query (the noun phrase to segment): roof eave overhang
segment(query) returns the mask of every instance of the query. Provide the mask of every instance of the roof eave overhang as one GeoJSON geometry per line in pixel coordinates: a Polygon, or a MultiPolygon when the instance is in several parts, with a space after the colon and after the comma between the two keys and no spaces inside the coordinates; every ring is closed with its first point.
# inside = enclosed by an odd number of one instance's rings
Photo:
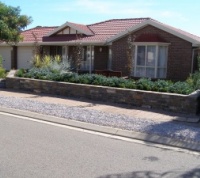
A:
{"type": "MultiPolygon", "coordinates": [[[[71,41],[73,42],[69,42],[63,41],[65,42],[38,42],[38,45],[45,45],[43,46],[47,45],[51,46],[56,45],[60,46],[69,45],[77,45],[77,42],[71,41]]],[[[92,42],[81,42],[81,45],[101,45],[103,46],[107,44],[103,41],[94,41],[92,42]]],[[[34,46],[35,44],[35,42],[21,42],[17,44],[15,45],[17,46],[34,46]]],[[[9,46],[5,44],[4,46],[9,46]]]]}
{"type": "MultiPolygon", "coordinates": [[[[63,42],[41,42],[40,45],[77,45],[78,43],[73,41],[69,42],[71,41],[65,42],[67,41],[63,42]]],[[[106,43],[102,41],[103,42],[99,41],[87,42],[82,41],[84,42],[81,42],[81,45],[103,45],[103,47],[106,43]]]]}
{"type": "Polygon", "coordinates": [[[89,36],[94,35],[92,32],[88,32],[83,30],[83,29],[78,28],[74,25],[68,22],[65,23],[51,32],[48,34],[46,35],[49,36],[50,36],[57,33],[67,27],[73,28],[74,29],[82,33],[82,34],[89,35],[89,36]]]}
{"type": "Polygon", "coordinates": [[[141,29],[142,28],[147,27],[145,26],[151,25],[159,29],[167,32],[180,38],[192,43],[192,46],[199,45],[200,43],[200,41],[194,39],[189,37],[189,36],[182,34],[164,25],[162,25],[162,24],[155,21],[148,19],[150,20],[145,20],[145,21],[139,24],[129,28],[122,32],[117,34],[117,35],[114,36],[107,40],[107,42],[108,44],[113,42],[114,41],[115,41],[125,36],[130,33],[132,33],[141,29]]]}
{"type": "Polygon", "coordinates": [[[196,44],[192,44],[193,47],[200,47],[200,43],[196,44]]]}

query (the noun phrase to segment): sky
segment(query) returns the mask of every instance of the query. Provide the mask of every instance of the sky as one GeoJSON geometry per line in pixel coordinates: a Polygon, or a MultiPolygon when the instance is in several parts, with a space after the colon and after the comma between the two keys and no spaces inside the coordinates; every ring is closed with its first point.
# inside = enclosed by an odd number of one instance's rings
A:
{"type": "Polygon", "coordinates": [[[32,28],[36,26],[59,26],[63,24],[68,21],[69,22],[79,23],[88,25],[94,23],[111,19],[136,18],[144,17],[148,17],[152,18],[161,22],[186,31],[193,34],[200,36],[200,0],[0,0],[2,2],[8,5],[16,7],[19,6],[21,10],[21,14],[31,16],[33,20],[32,24],[30,24],[26,29],[32,28]]]}

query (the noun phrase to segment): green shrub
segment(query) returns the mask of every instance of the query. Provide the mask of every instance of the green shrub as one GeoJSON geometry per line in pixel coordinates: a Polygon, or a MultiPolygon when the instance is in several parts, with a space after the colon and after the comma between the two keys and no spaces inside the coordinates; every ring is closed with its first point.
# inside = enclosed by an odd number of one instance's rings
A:
{"type": "Polygon", "coordinates": [[[200,89],[200,71],[196,71],[195,73],[191,74],[190,75],[187,79],[186,82],[194,88],[195,90],[200,89]]]}
{"type": "Polygon", "coordinates": [[[127,79],[114,77],[106,77],[101,75],[93,74],[87,74],[79,75],[76,73],[68,72],[64,72],[62,73],[58,70],[54,69],[53,71],[51,67],[46,67],[36,68],[36,67],[26,71],[23,69],[18,70],[17,75],[17,76],[22,77],[34,78],[37,79],[46,80],[61,81],[75,83],[89,84],[96,85],[123,88],[135,89],[144,90],[162,92],[166,92],[184,94],[189,94],[194,91],[193,85],[188,82],[178,82],[174,83],[170,81],[163,80],[151,81],[151,79],[144,78],[138,79],[140,80],[135,81],[131,79],[127,79]]]}
{"type": "Polygon", "coordinates": [[[1,55],[0,56],[0,78],[5,78],[6,76],[6,71],[3,67],[3,59],[1,55]]]}
{"type": "Polygon", "coordinates": [[[15,75],[15,76],[20,77],[24,77],[26,73],[26,70],[22,69],[19,69],[19,71],[18,69],[15,75]]]}
{"type": "Polygon", "coordinates": [[[174,93],[184,94],[186,95],[191,93],[195,90],[194,89],[191,85],[186,82],[177,82],[173,84],[169,87],[169,92],[174,93]]]}
{"type": "Polygon", "coordinates": [[[154,82],[153,85],[152,90],[155,91],[164,92],[168,92],[169,91],[169,87],[173,84],[171,81],[162,80],[158,80],[154,82]]]}
{"type": "Polygon", "coordinates": [[[5,69],[0,67],[0,78],[5,78],[6,76],[6,70],[5,69]]]}
{"type": "Polygon", "coordinates": [[[139,79],[136,83],[136,88],[142,90],[147,90],[151,91],[153,88],[153,81],[152,83],[151,79],[146,78],[143,78],[139,79]]]}
{"type": "Polygon", "coordinates": [[[195,90],[200,89],[200,55],[197,56],[198,71],[194,72],[196,73],[190,74],[191,75],[187,78],[186,82],[194,88],[195,90]]]}
{"type": "Polygon", "coordinates": [[[3,68],[3,59],[1,55],[0,56],[0,68],[3,68]]]}

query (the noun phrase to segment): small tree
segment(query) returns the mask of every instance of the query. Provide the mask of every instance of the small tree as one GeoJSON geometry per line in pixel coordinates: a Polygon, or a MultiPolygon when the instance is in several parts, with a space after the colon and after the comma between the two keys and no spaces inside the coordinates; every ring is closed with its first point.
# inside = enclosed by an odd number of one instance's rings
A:
{"type": "Polygon", "coordinates": [[[25,15],[20,15],[20,7],[16,7],[8,6],[1,2],[0,3],[0,40],[11,44],[16,43],[22,40],[22,36],[20,34],[23,29],[32,22],[32,18],[25,15]]]}
{"type": "Polygon", "coordinates": [[[39,44],[39,41],[37,36],[33,31],[32,34],[34,38],[34,55],[39,55],[40,57],[41,53],[41,48],[39,44]]]}
{"type": "Polygon", "coordinates": [[[126,67],[128,71],[129,76],[130,76],[132,72],[132,68],[134,59],[133,59],[135,51],[134,53],[134,44],[133,44],[135,40],[136,37],[134,35],[133,38],[131,34],[129,34],[127,40],[127,45],[126,49],[127,57],[127,65],[126,67]]]}
{"type": "Polygon", "coordinates": [[[79,36],[77,33],[76,38],[76,44],[74,48],[73,49],[73,56],[74,56],[73,60],[75,68],[76,73],[78,73],[80,69],[81,62],[83,57],[83,47],[81,43],[81,39],[82,37],[81,33],[79,36]]]}

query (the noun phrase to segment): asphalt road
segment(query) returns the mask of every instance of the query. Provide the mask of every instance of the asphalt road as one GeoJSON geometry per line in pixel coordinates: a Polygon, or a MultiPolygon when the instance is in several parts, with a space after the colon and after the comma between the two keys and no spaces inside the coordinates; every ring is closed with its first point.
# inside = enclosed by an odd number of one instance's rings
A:
{"type": "Polygon", "coordinates": [[[185,178],[200,177],[200,156],[171,150],[165,149],[114,139],[104,137],[57,126],[45,124],[4,115],[0,115],[0,178],[84,178],[141,178],[168,177],[172,178],[174,177],[185,178]]]}

